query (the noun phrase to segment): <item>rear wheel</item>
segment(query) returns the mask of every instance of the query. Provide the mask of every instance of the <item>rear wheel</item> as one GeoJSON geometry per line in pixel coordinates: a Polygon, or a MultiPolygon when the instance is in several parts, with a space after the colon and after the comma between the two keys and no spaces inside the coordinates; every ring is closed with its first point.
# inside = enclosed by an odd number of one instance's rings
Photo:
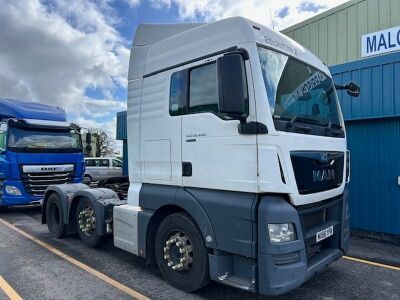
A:
{"type": "Polygon", "coordinates": [[[55,193],[51,193],[47,201],[46,210],[46,214],[47,226],[50,233],[56,238],[60,238],[64,236],[66,231],[66,225],[64,224],[64,220],[61,202],[59,196],[55,193]]]}
{"type": "Polygon", "coordinates": [[[5,212],[9,209],[8,208],[7,206],[0,206],[0,212],[5,212]]]}
{"type": "Polygon", "coordinates": [[[88,198],[81,198],[78,204],[76,213],[77,227],[78,233],[83,242],[90,247],[94,247],[98,245],[102,242],[104,237],[98,233],[98,224],[99,220],[95,218],[97,217],[93,206],[91,202],[88,198]]]}
{"type": "Polygon", "coordinates": [[[202,236],[193,219],[185,213],[175,213],[165,218],[160,224],[156,235],[155,246],[156,258],[159,269],[165,279],[173,286],[187,292],[193,292],[205,286],[209,283],[208,252],[205,246],[202,236]]]}

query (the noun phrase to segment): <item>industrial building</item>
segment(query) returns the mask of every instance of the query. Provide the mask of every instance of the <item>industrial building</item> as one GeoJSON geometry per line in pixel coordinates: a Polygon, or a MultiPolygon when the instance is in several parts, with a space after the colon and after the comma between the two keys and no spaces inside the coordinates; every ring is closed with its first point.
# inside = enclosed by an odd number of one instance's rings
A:
{"type": "MultiPolygon", "coordinates": [[[[361,95],[357,100],[351,99],[344,91],[338,92],[346,124],[349,150],[351,151],[351,181],[349,185],[351,222],[351,228],[381,233],[400,235],[400,162],[398,158],[400,148],[400,0],[352,0],[284,30],[282,32],[313,52],[329,66],[336,83],[344,84],[351,80],[361,86],[361,95]]],[[[117,139],[124,141],[124,155],[127,154],[126,129],[126,111],[117,114],[117,139]]],[[[124,164],[129,160],[124,156],[124,164]]]]}

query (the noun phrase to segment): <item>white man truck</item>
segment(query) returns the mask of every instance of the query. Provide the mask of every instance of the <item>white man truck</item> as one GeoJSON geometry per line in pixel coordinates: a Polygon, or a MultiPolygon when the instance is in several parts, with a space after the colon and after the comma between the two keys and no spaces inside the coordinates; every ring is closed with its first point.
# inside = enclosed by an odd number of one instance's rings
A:
{"type": "Polygon", "coordinates": [[[328,69],[316,56],[286,36],[244,18],[235,17],[208,24],[140,25],[136,31],[131,52],[128,80],[128,113],[127,117],[129,169],[129,188],[127,199],[122,199],[112,189],[87,187],[84,183],[48,186],[43,204],[43,222],[56,237],[77,233],[87,245],[95,246],[112,233],[115,246],[142,257],[150,264],[156,263],[165,279],[173,286],[188,292],[202,288],[211,280],[264,295],[279,295],[297,287],[347,252],[349,247],[349,208],[345,187],[350,175],[344,123],[335,89],[346,89],[350,95],[357,96],[360,88],[354,83],[336,87],[328,69]]]}

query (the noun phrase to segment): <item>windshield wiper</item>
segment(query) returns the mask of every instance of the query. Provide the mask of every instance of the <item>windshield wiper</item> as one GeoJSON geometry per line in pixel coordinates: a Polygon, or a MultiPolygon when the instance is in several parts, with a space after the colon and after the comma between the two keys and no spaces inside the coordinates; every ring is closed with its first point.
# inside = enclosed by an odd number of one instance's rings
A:
{"type": "Polygon", "coordinates": [[[286,116],[274,117],[277,119],[288,121],[291,126],[295,123],[299,122],[302,123],[309,124],[313,125],[326,126],[330,123],[326,122],[324,122],[317,119],[307,117],[303,116],[296,115],[289,117],[290,116],[286,116]]]}
{"type": "Polygon", "coordinates": [[[285,130],[288,131],[288,129],[292,128],[296,131],[304,132],[308,132],[311,131],[311,128],[307,126],[303,126],[295,123],[300,120],[301,122],[301,117],[300,117],[296,115],[291,118],[285,117],[282,119],[289,121],[286,125],[285,130]]]}
{"type": "Polygon", "coordinates": [[[342,129],[342,126],[339,124],[330,122],[328,126],[330,128],[331,128],[334,127],[332,128],[342,129]]]}
{"type": "Polygon", "coordinates": [[[334,135],[334,136],[338,136],[343,135],[343,129],[341,125],[336,123],[329,122],[328,126],[326,128],[327,132],[328,132],[334,135]]]}
{"type": "Polygon", "coordinates": [[[330,122],[325,122],[320,120],[298,115],[290,116],[286,116],[274,117],[277,119],[288,121],[285,127],[285,131],[289,131],[304,132],[309,132],[313,129],[310,127],[298,124],[298,123],[309,124],[311,125],[325,127],[325,131],[327,136],[343,136],[343,129],[341,125],[336,123],[330,122]]]}

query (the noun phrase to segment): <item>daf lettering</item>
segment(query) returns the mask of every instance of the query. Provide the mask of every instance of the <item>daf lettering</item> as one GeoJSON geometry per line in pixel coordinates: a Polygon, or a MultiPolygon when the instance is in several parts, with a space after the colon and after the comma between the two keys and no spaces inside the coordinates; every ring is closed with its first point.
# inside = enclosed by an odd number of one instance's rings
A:
{"type": "Polygon", "coordinates": [[[58,169],[55,167],[42,167],[41,170],[44,171],[55,171],[58,169]]]}
{"type": "Polygon", "coordinates": [[[325,169],[323,170],[313,170],[313,182],[319,182],[330,181],[336,178],[334,169],[325,169]]]}

